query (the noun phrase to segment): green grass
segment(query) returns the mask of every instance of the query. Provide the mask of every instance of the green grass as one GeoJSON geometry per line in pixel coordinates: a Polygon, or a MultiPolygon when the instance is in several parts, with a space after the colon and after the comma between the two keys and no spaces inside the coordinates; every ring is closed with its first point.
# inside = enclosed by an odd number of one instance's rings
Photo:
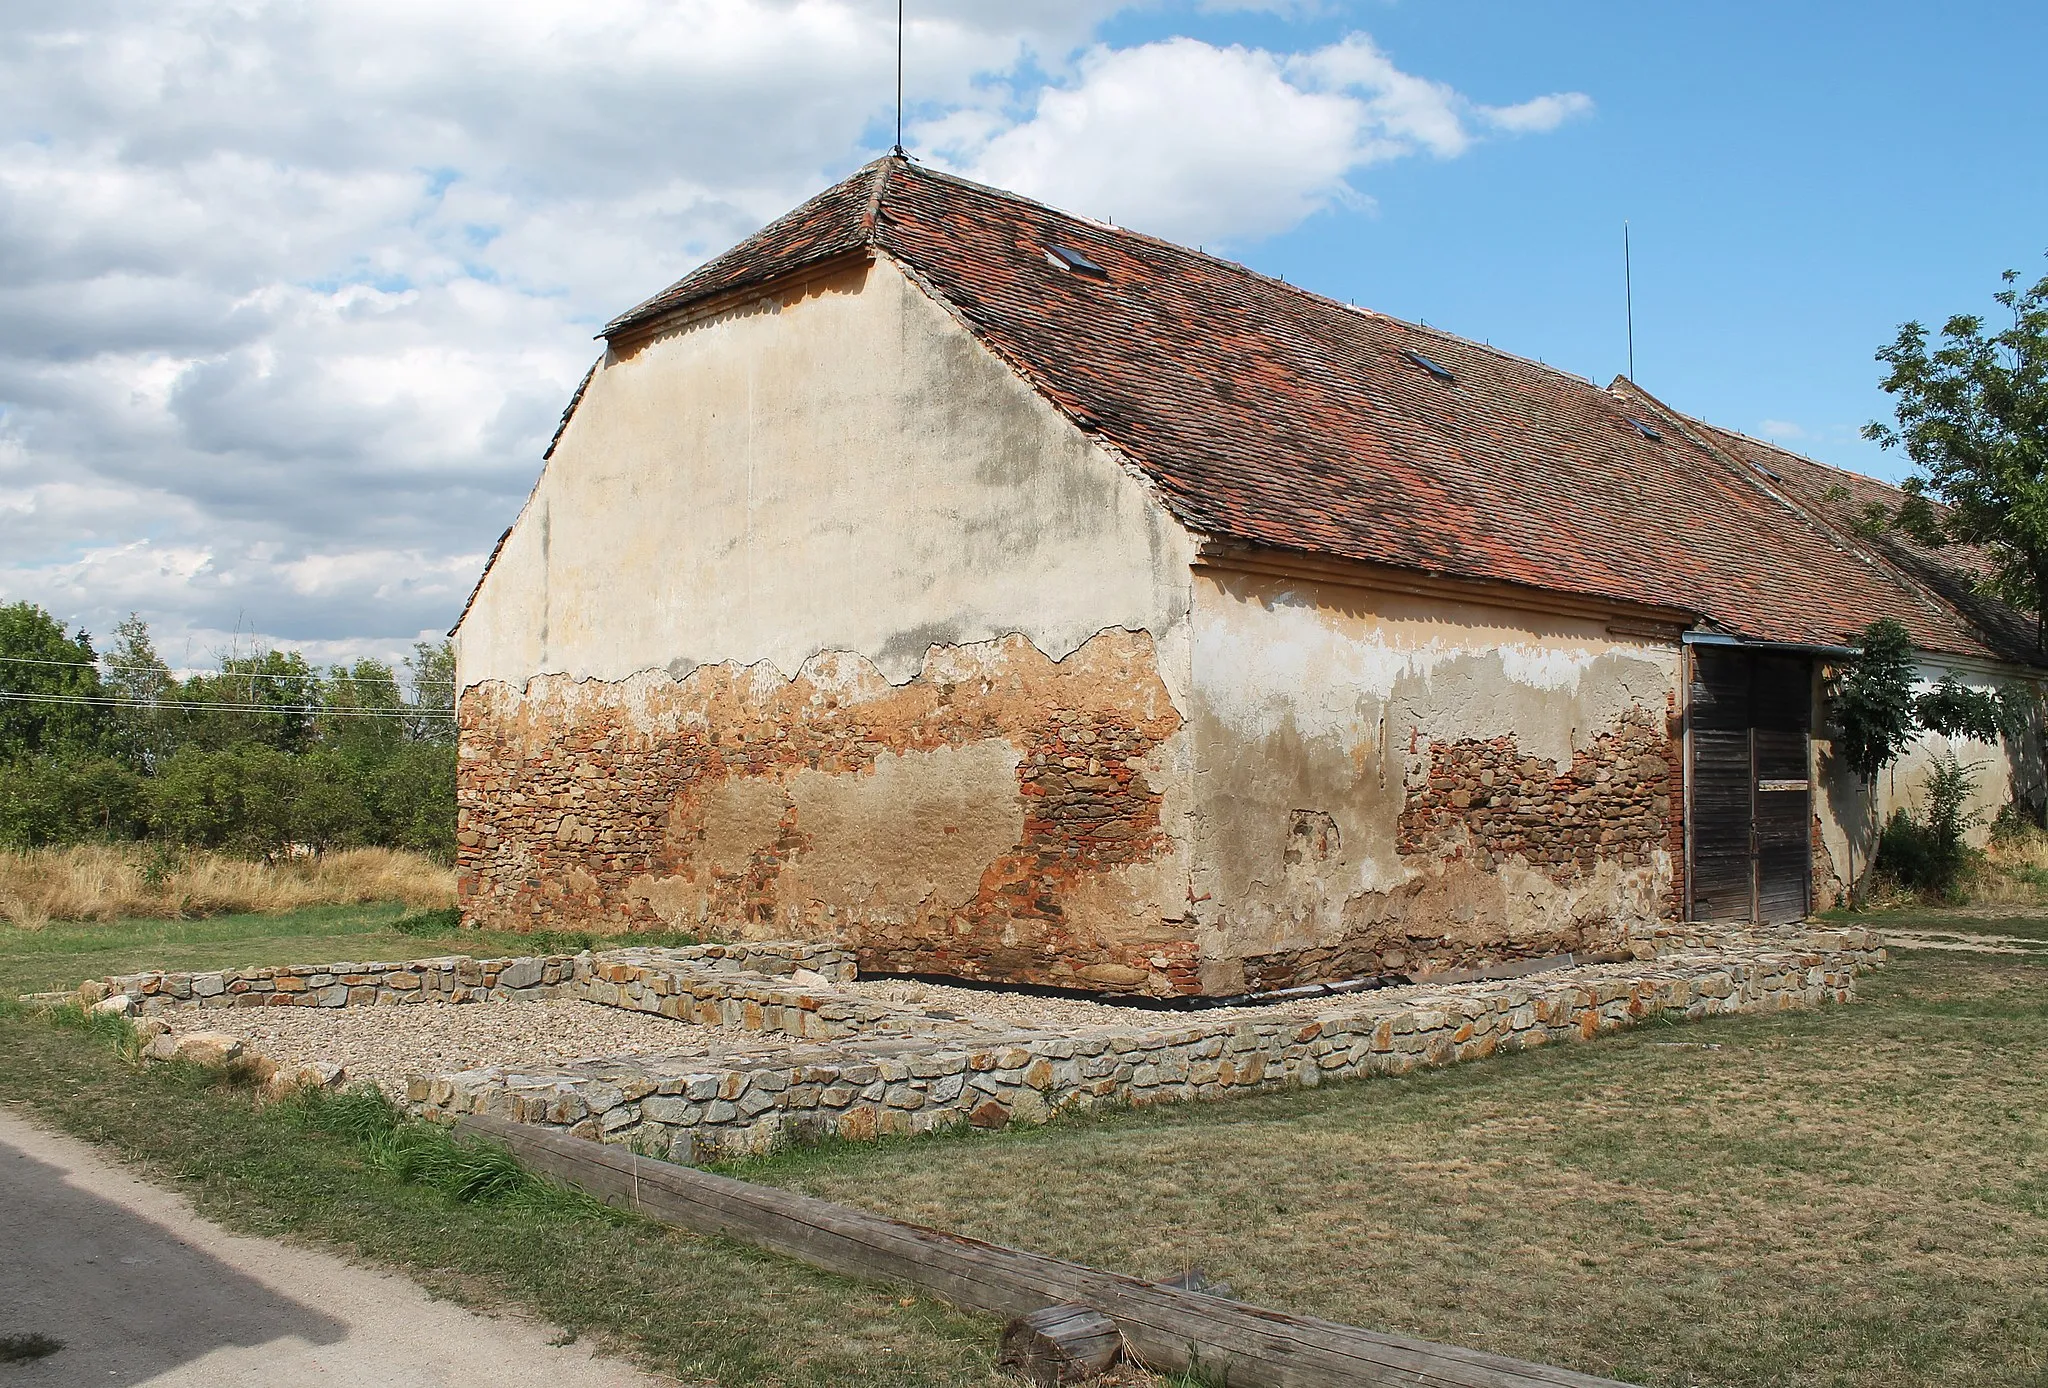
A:
{"type": "Polygon", "coordinates": [[[256,964],[275,965],[401,959],[451,953],[491,956],[560,952],[635,944],[668,945],[695,943],[693,935],[666,933],[600,937],[581,932],[502,933],[462,930],[454,911],[408,912],[398,903],[317,907],[287,913],[230,915],[188,920],[137,919],[108,922],[53,923],[34,933],[0,925],[0,995],[73,988],[85,979],[152,969],[193,970],[256,964]]]}
{"type": "Polygon", "coordinates": [[[458,1143],[441,1131],[401,1121],[381,1101],[364,1094],[259,1108],[233,1077],[182,1065],[137,1066],[122,1053],[124,1023],[70,1013],[67,1025],[0,1004],[0,1101],[24,1104],[36,1118],[106,1147],[154,1179],[189,1191],[203,1214],[247,1233],[310,1238],[403,1270],[431,1291],[480,1308],[509,1304],[686,1382],[725,1385],[962,1385],[1012,1383],[993,1367],[997,1326],[888,1287],[837,1278],[724,1241],[699,1238],[612,1211],[538,1181],[498,1150],[458,1143]]]}
{"type": "Polygon", "coordinates": [[[2037,904],[2015,903],[1955,909],[1916,906],[1856,912],[1838,911],[1826,913],[1823,919],[1832,923],[1883,931],[1901,931],[1959,937],[2002,936],[2048,947],[2048,910],[2037,904]]]}
{"type": "Polygon", "coordinates": [[[1154,1278],[1197,1264],[1253,1302],[1654,1385],[2041,1385],[2048,1377],[2048,1066],[2048,968],[2029,958],[1915,954],[1864,980],[1866,1001],[1854,1007],[1648,1028],[1606,1040],[1411,1076],[1223,1103],[1142,1109],[1024,1132],[801,1150],[733,1167],[734,1173],[971,1235],[1154,1278]]]}

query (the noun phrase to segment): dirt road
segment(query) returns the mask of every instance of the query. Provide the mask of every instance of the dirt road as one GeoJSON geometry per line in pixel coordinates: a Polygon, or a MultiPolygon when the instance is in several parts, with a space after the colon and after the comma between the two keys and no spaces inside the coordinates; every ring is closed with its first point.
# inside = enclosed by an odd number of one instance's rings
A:
{"type": "Polygon", "coordinates": [[[403,1277],[355,1266],[324,1252],[229,1232],[197,1216],[183,1198],[139,1180],[87,1145],[31,1126],[10,1107],[0,1106],[0,1339],[39,1336],[62,1343],[53,1354],[0,1364],[0,1388],[71,1388],[75,1385],[216,1388],[307,1382],[361,1388],[645,1388],[669,1382],[593,1356],[586,1346],[553,1346],[548,1328],[518,1319],[484,1317],[437,1300],[403,1277]]]}

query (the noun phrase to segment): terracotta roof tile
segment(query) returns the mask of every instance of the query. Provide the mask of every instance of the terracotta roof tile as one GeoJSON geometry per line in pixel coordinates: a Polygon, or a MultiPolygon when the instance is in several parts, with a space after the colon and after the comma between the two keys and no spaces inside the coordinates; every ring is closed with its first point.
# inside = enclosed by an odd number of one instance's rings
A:
{"type": "Polygon", "coordinates": [[[1454,336],[1335,302],[1228,262],[890,158],[869,166],[613,323],[608,335],[647,324],[680,308],[866,246],[897,259],[1015,369],[1081,425],[1141,467],[1175,515],[1196,532],[1273,547],[1687,610],[1750,640],[1839,644],[1881,615],[1898,618],[1923,648],[1976,656],[2012,653],[2002,633],[1979,631],[1952,604],[1839,527],[1806,512],[1799,488],[1773,488],[1730,437],[1707,431],[1628,387],[1616,390],[1454,336]],[[1078,250],[1107,273],[1076,274],[1047,255],[1053,244],[1078,250]],[[1445,382],[1405,355],[1419,354],[1451,373],[1445,382]]]}

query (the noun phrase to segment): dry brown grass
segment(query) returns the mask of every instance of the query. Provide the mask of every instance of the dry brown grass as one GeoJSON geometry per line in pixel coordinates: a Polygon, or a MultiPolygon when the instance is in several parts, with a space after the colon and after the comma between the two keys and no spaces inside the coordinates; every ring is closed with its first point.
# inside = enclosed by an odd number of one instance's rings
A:
{"type": "Polygon", "coordinates": [[[165,855],[147,845],[91,845],[0,854],[0,918],[23,930],[39,930],[54,920],[176,919],[232,913],[291,911],[309,906],[402,901],[415,910],[445,907],[454,904],[454,871],[418,853],[379,848],[339,851],[273,865],[204,851],[165,855]]]}
{"type": "Polygon", "coordinates": [[[2036,1061],[2048,1037],[2048,968],[2025,958],[1915,956],[1865,980],[1862,1005],[1639,1031],[1609,1041],[1308,1093],[1145,1110],[1025,1132],[826,1149],[774,1158],[745,1174],[892,1215],[1152,1278],[1198,1264],[1255,1302],[1668,1388],[1905,1388],[1932,1384],[2038,1385],[2048,1357],[2048,1296],[2041,1275],[2048,1225],[2048,1075],[2036,1061]]]}

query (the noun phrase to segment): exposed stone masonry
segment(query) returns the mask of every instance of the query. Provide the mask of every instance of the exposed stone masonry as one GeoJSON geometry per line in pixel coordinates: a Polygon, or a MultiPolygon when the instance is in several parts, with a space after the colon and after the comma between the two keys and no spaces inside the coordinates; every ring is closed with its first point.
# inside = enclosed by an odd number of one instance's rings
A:
{"type": "Polygon", "coordinates": [[[1471,857],[1481,869],[1491,871],[1500,860],[1515,856],[1562,879],[1581,875],[1605,859],[1630,868],[1644,865],[1666,839],[1673,787],[1669,737],[1639,708],[1573,755],[1571,767],[1561,773],[1554,763],[1522,755],[1512,737],[1430,744],[1428,763],[1412,786],[1400,819],[1400,853],[1447,858],[1471,857]]]}
{"type": "Polygon", "coordinates": [[[916,680],[894,687],[860,656],[821,655],[788,681],[768,667],[702,666],[680,680],[652,673],[618,684],[542,676],[522,690],[488,684],[465,690],[459,706],[458,876],[466,918],[495,928],[692,926],[707,923],[756,935],[846,940],[868,968],[1097,989],[1187,993],[1199,990],[1191,933],[1140,892],[1097,891],[1105,879],[1173,852],[1145,760],[1181,726],[1145,633],[1110,629],[1056,663],[1018,636],[975,648],[934,649],[916,680]],[[899,793],[900,833],[931,832],[934,817],[960,818],[915,865],[892,864],[888,807],[833,815],[832,795],[857,795],[885,769],[909,778],[929,772],[934,806],[920,810],[899,793]],[[1000,776],[959,770],[973,756],[1000,763],[1000,776]]]}
{"type": "Polygon", "coordinates": [[[1674,732],[1675,713],[1635,708],[1575,753],[1568,768],[1523,753],[1512,736],[1431,743],[1411,769],[1398,825],[1397,852],[1420,872],[1387,896],[1392,908],[1360,921],[1338,938],[1243,960],[1246,991],[1265,991],[1315,981],[1441,970],[1568,952],[1603,954],[1622,948],[1630,929],[1641,920],[1676,920],[1683,890],[1683,819],[1672,800],[1682,782],[1682,741],[1674,732]],[[1602,908],[1582,913],[1550,932],[1518,933],[1496,918],[1477,930],[1457,928],[1477,915],[1453,883],[1519,865],[1536,870],[1568,890],[1606,872],[1613,878],[1588,895],[1602,908]]]}

